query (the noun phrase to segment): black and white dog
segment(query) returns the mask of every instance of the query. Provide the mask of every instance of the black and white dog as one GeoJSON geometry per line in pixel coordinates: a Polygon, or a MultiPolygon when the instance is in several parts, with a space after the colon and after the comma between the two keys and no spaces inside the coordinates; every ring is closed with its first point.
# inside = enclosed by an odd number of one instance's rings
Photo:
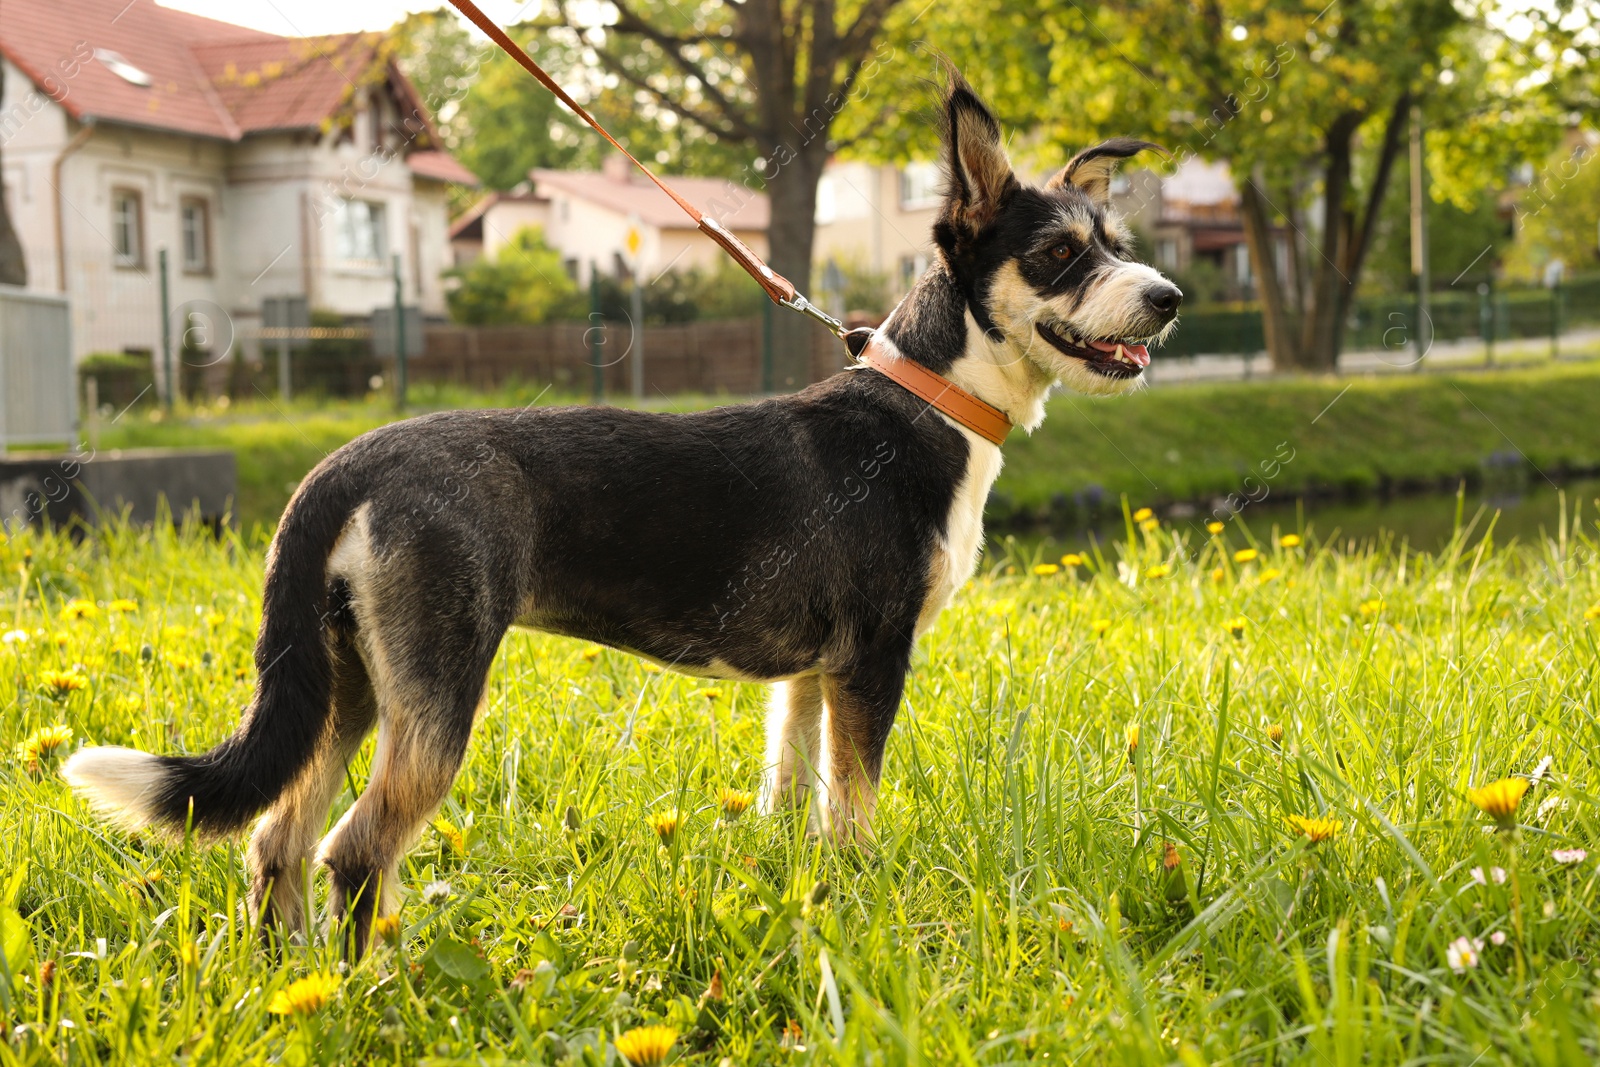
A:
{"type": "MultiPolygon", "coordinates": [[[[393,910],[398,863],[452,785],[484,698],[487,674],[505,631],[513,624],[598,641],[692,675],[775,683],[763,801],[766,810],[818,797],[818,818],[836,837],[868,832],[887,737],[897,714],[915,640],[972,573],[980,551],[982,506],[1002,464],[1000,448],[936,411],[875,369],[853,369],[792,395],[683,415],[584,407],[439,413],[368,432],[327,458],[304,481],[285,512],[268,556],[254,698],[236,732],[205,754],[178,758],[109,747],[83,749],[66,764],[65,776],[96,808],[127,825],[228,833],[262,814],[249,847],[253,905],[293,929],[304,923],[303,874],[313,855],[331,872],[333,918],[349,916],[356,952],[365,944],[373,916],[393,910]],[[316,847],[347,761],[376,725],[378,736],[370,785],[316,847]]],[[[937,372],[1030,430],[1043,419],[1045,394],[1057,382],[1092,395],[1125,392],[1139,385],[1151,342],[1173,326],[1181,293],[1155,270],[1134,261],[1129,237],[1108,205],[1115,162],[1154,145],[1117,139],[1082,152],[1040,189],[1015,178],[995,118],[953,72],[943,106],[948,193],[933,233],[940,255],[880,331],[893,354],[937,372]]]]}

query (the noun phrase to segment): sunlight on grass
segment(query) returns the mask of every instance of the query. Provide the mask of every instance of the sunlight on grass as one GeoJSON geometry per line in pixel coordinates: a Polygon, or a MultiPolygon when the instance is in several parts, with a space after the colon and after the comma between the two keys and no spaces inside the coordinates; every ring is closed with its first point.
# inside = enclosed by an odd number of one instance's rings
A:
{"type": "MultiPolygon", "coordinates": [[[[807,837],[802,818],[746,815],[761,773],[764,690],[646,671],[628,655],[554,637],[513,632],[505,641],[467,763],[449,799],[402,867],[402,914],[377,928],[371,956],[347,970],[320,937],[275,959],[258,948],[244,912],[240,846],[127,835],[97,824],[55,773],[78,744],[129,744],[160,752],[200,752],[229,731],[251,692],[263,545],[241,537],[112,528],[80,537],[26,534],[0,544],[9,581],[0,664],[8,680],[0,943],[4,1062],[359,1063],[363,1062],[800,1063],[1392,1063],[1589,1062],[1598,1039],[1596,827],[1600,571],[1589,519],[1540,544],[1508,547],[1464,535],[1437,556],[1390,544],[1336,550],[1301,531],[1225,529],[1191,540],[1127,516],[1126,540],[1068,561],[1020,555],[991,561],[923,640],[889,756],[874,849],[831,849],[807,837]]],[[[354,786],[366,780],[371,742],[349,768],[354,786]]]]}

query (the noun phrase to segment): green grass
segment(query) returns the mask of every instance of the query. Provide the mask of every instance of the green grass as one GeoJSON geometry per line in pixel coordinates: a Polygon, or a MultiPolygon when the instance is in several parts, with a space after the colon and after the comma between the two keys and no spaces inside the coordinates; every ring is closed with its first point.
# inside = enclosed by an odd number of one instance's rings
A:
{"type": "MultiPolygon", "coordinates": [[[[888,758],[875,850],[835,849],[811,840],[794,816],[717,822],[716,789],[755,787],[761,767],[763,690],[647,672],[628,655],[517,632],[503,646],[467,764],[442,812],[453,827],[428,829],[403,868],[403,932],[347,973],[326,1006],[298,1018],[268,1011],[290,981],[338,969],[321,940],[274,959],[257,948],[243,913],[240,847],[130,836],[96,824],[53,772],[65,750],[85,741],[198,752],[228,732],[250,693],[263,547],[258,541],[110,529],[81,539],[25,534],[1,544],[11,627],[30,636],[5,643],[0,940],[10,977],[0,976],[0,1063],[616,1063],[614,1036],[653,1021],[678,1030],[675,1063],[744,1064],[1577,1064],[1599,1056],[1600,774],[1600,634],[1596,526],[1586,515],[1553,540],[1516,548],[1463,536],[1443,554],[1278,546],[1269,532],[1233,527],[1217,542],[1134,531],[1080,568],[1035,576],[1032,559],[993,560],[923,639],[888,758]],[[1465,797],[1468,788],[1534,768],[1554,760],[1523,801],[1516,833],[1497,833],[1465,797]],[[12,748],[55,723],[75,736],[32,773],[12,748]],[[1333,838],[1313,846],[1287,829],[1287,816],[1324,814],[1341,823],[1333,838]],[[1484,940],[1478,965],[1452,971],[1447,950],[1459,938],[1484,940]],[[647,817],[675,807],[685,823],[666,846],[647,817]],[[86,687],[54,695],[49,671],[81,674],[86,687]],[[62,607],[79,596],[97,602],[92,617],[64,619],[62,607]],[[1182,861],[1175,879],[1161,874],[1165,842],[1182,861]],[[1593,854],[1566,866],[1551,851],[1577,846],[1593,854]]],[[[335,818],[366,777],[370,748],[355,761],[335,818]]]]}
{"type": "MultiPolygon", "coordinates": [[[[1600,469],[1600,433],[1592,414],[1600,409],[1600,360],[1494,372],[1166,386],[1133,396],[1099,400],[1063,395],[1052,401],[1046,423],[1032,437],[1015,433],[988,511],[992,523],[1022,524],[1076,516],[1098,501],[1113,508],[1122,495],[1152,503],[1208,500],[1234,494],[1257,500],[1264,494],[1287,500],[1308,492],[1352,495],[1412,487],[1438,488],[1505,475],[1527,476],[1530,466],[1548,475],[1600,469]]],[[[102,433],[101,447],[190,446],[233,448],[239,463],[238,515],[244,528],[273,524],[300,478],[326,454],[358,434],[397,417],[387,400],[299,403],[284,410],[269,402],[185,411],[171,421],[151,412],[131,411],[102,433]]],[[[528,385],[480,395],[455,389],[417,391],[414,409],[575,402],[528,385]]],[[[698,407],[727,400],[689,397],[671,401],[674,408],[698,407]]]]}

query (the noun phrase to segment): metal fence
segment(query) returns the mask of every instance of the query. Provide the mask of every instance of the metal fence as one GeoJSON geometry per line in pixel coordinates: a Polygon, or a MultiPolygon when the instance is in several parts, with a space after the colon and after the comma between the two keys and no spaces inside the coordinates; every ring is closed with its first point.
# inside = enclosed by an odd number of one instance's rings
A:
{"type": "Polygon", "coordinates": [[[0,444],[72,442],[76,433],[76,399],[68,302],[64,297],[32,293],[16,287],[0,286],[0,444]]]}

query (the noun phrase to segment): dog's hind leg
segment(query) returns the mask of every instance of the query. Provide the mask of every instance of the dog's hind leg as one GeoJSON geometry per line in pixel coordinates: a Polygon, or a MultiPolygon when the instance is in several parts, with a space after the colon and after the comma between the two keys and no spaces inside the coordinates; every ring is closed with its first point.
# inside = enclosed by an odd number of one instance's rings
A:
{"type": "Polygon", "coordinates": [[[400,860],[449,791],[464,756],[495,651],[505,628],[471,603],[439,599],[430,603],[425,593],[394,594],[387,607],[363,614],[363,626],[378,704],[378,736],[370,784],[320,845],[318,858],[331,874],[330,930],[347,920],[351,954],[358,956],[365,950],[374,916],[392,914],[398,903],[396,880],[400,860]]]}
{"type": "Polygon", "coordinates": [[[820,676],[813,673],[774,685],[767,722],[766,770],[759,810],[768,814],[787,807],[800,807],[808,803],[821,758],[821,729],[823,702],[820,676]]]}
{"type": "Polygon", "coordinates": [[[291,935],[304,930],[309,910],[304,891],[310,879],[313,850],[324,828],[331,804],[346,777],[346,766],[376,722],[377,708],[371,682],[349,632],[334,636],[330,643],[333,663],[332,716],[311,763],[260,820],[249,844],[248,865],[251,873],[250,902],[252,914],[260,917],[262,939],[269,939],[276,927],[291,935]]]}

